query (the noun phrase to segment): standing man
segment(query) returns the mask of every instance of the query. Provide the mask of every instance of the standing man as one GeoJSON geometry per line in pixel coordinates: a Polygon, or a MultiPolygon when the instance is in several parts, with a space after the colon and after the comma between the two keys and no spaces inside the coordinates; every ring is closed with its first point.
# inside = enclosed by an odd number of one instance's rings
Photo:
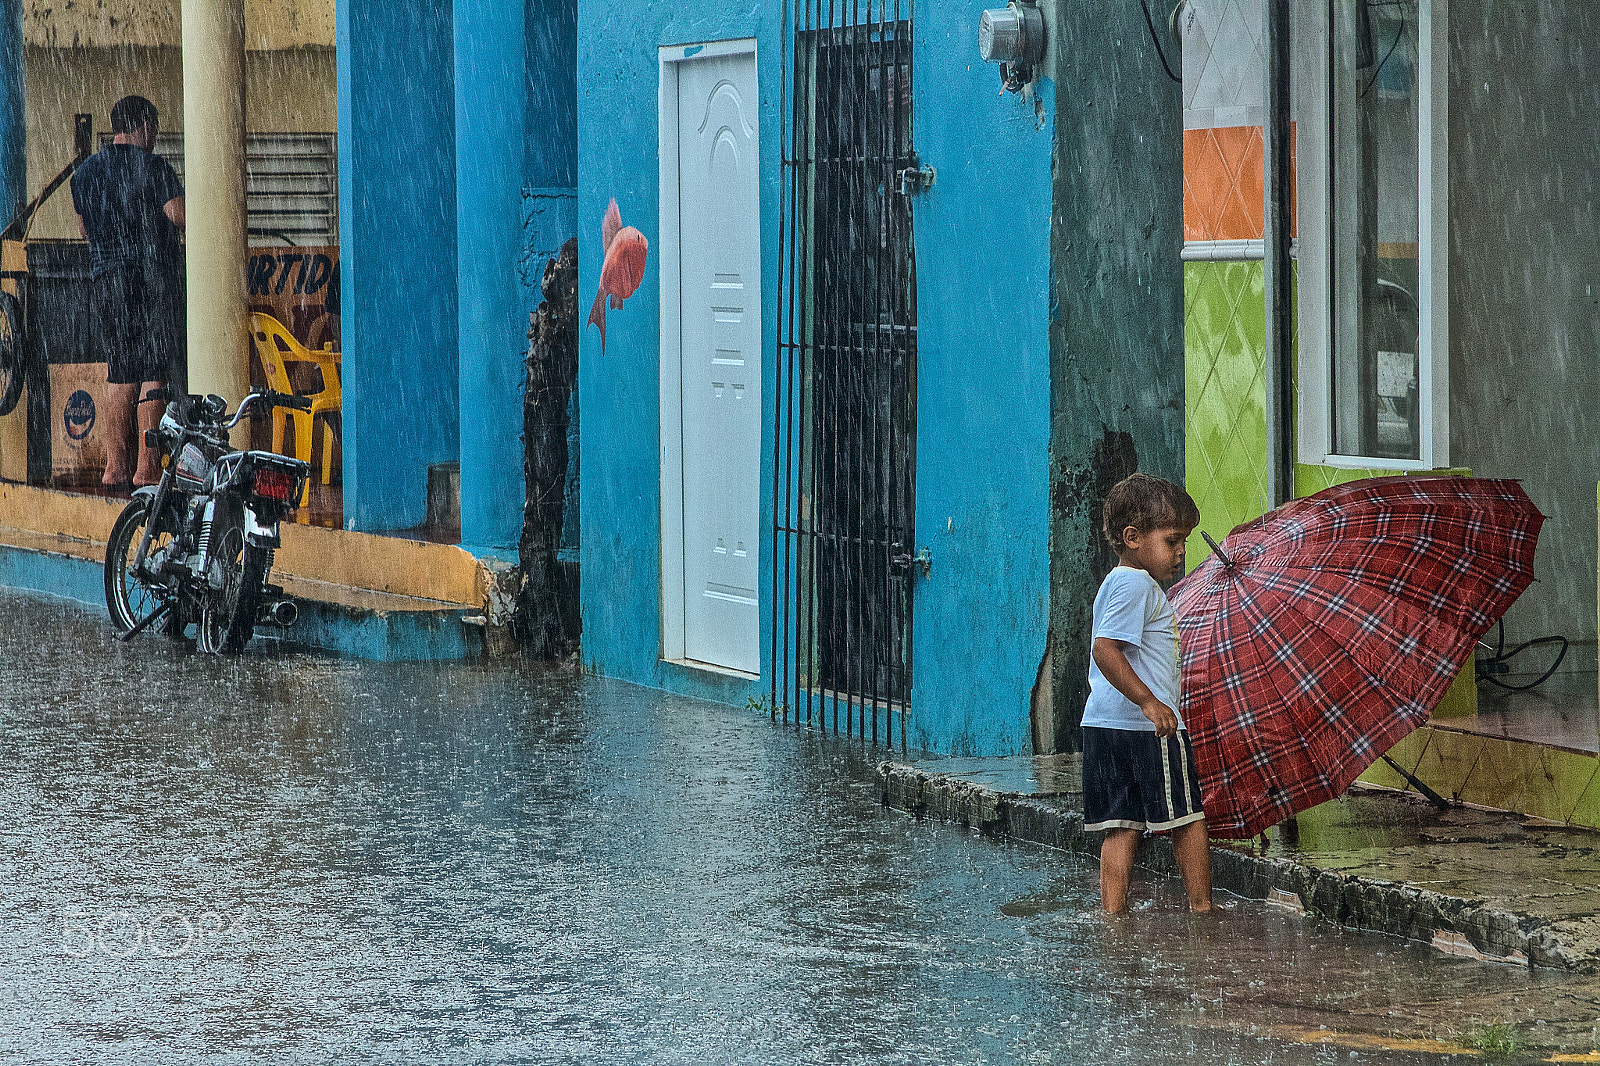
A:
{"type": "Polygon", "coordinates": [[[165,405],[139,398],[185,376],[183,302],[184,284],[179,233],[185,222],[183,189],[172,167],[152,151],[158,130],[158,110],[144,97],[129,96],[117,101],[110,113],[114,141],[79,166],[70,183],[81,231],[89,243],[92,268],[90,327],[100,338],[108,366],[109,398],[105,415],[107,460],[101,484],[115,491],[160,480],[159,454],[144,442],[144,430],[156,428],[165,405]],[[138,430],[135,465],[128,438],[136,423],[138,430]]]}

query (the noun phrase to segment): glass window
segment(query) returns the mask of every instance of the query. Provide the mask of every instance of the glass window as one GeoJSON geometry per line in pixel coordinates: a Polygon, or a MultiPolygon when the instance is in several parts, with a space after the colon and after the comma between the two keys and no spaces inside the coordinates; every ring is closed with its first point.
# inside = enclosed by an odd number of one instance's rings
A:
{"type": "Polygon", "coordinates": [[[1305,158],[1322,157],[1325,180],[1306,183],[1322,200],[1305,205],[1319,215],[1301,229],[1320,236],[1321,269],[1327,271],[1320,337],[1302,337],[1302,371],[1319,376],[1311,390],[1314,410],[1302,409],[1302,418],[1311,420],[1315,447],[1303,460],[1409,468],[1445,465],[1447,366],[1443,305],[1445,272],[1442,215],[1445,193],[1443,174],[1444,91],[1431,59],[1442,52],[1443,0],[1331,0],[1325,8],[1324,123],[1301,132],[1322,139],[1305,158]]]}

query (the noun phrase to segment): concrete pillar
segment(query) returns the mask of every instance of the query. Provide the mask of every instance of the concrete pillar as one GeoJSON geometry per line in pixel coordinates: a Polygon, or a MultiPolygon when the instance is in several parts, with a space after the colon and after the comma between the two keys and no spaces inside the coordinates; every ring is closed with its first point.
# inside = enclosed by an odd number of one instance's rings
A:
{"type": "Polygon", "coordinates": [[[338,91],[344,502],[345,526],[360,530],[408,529],[424,524],[429,466],[458,459],[458,375],[453,24],[449,0],[336,0],[338,91]]]}
{"type": "Polygon", "coordinates": [[[21,28],[21,0],[0,0],[0,229],[4,228],[26,199],[25,144],[25,90],[23,44],[21,28]]]}
{"type": "MultiPolygon", "coordinates": [[[[1081,718],[1086,697],[1092,606],[1099,583],[1116,561],[1100,534],[1101,503],[1112,484],[1137,469],[1181,484],[1184,478],[1184,348],[1183,331],[1181,86],[1167,75],[1137,4],[1059,4],[1056,39],[1052,47],[1057,107],[1051,245],[1055,313],[1050,332],[1052,392],[1050,534],[1053,729],[1056,751],[1081,751],[1081,718]]],[[[1169,57],[1177,49],[1164,37],[1169,57]]]]}
{"type": "Polygon", "coordinates": [[[182,0],[185,178],[188,313],[189,391],[221,394],[234,405],[249,392],[245,272],[248,244],[245,196],[245,73],[243,0],[182,0]]]}
{"type": "Polygon", "coordinates": [[[514,554],[519,539],[525,495],[521,431],[524,359],[529,311],[518,272],[523,244],[522,208],[527,73],[525,5],[495,0],[458,0],[454,3],[457,224],[461,438],[461,513],[463,546],[482,554],[514,554]]]}

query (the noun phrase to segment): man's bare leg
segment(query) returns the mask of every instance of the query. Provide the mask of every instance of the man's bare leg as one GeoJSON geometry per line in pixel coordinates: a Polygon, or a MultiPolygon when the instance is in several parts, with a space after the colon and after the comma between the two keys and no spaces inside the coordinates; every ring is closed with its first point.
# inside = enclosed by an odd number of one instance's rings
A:
{"type": "Polygon", "coordinates": [[[1100,859],[1100,884],[1103,910],[1109,913],[1121,913],[1126,910],[1128,886],[1141,834],[1140,830],[1128,828],[1114,828],[1106,831],[1102,844],[1100,859]]]}
{"type": "Polygon", "coordinates": [[[1206,822],[1202,819],[1177,828],[1172,834],[1175,859],[1184,883],[1192,912],[1209,912],[1212,908],[1212,878],[1206,822]]]}
{"type": "Polygon", "coordinates": [[[139,392],[139,385],[132,383],[108,383],[106,404],[104,413],[106,461],[101,484],[106,487],[119,487],[131,481],[129,438],[134,419],[134,404],[139,392]]]}
{"type": "Polygon", "coordinates": [[[144,397],[152,390],[166,388],[166,382],[145,382],[138,390],[137,418],[138,436],[134,447],[138,457],[137,468],[132,479],[136,486],[153,485],[161,478],[160,455],[159,450],[148,445],[145,440],[145,432],[156,428],[166,408],[166,403],[158,401],[144,401],[144,397]]]}

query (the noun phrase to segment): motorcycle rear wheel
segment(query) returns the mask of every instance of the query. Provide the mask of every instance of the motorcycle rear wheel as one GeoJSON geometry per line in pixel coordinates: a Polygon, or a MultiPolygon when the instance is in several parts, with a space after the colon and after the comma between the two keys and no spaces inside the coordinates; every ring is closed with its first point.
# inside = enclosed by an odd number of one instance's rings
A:
{"type": "Polygon", "coordinates": [[[197,629],[197,646],[208,654],[234,655],[242,652],[252,636],[273,555],[272,549],[246,543],[241,525],[231,524],[214,535],[213,558],[224,574],[224,588],[208,590],[197,629]]]}
{"type": "MultiPolygon", "coordinates": [[[[131,567],[143,537],[149,513],[149,500],[137,498],[128,503],[115,521],[108,541],[104,570],[106,602],[111,619],[121,634],[130,631],[158,610],[168,605],[173,597],[170,590],[135,573],[131,567]]],[[[152,538],[149,557],[154,557],[171,542],[171,533],[158,531],[152,538]]]]}

